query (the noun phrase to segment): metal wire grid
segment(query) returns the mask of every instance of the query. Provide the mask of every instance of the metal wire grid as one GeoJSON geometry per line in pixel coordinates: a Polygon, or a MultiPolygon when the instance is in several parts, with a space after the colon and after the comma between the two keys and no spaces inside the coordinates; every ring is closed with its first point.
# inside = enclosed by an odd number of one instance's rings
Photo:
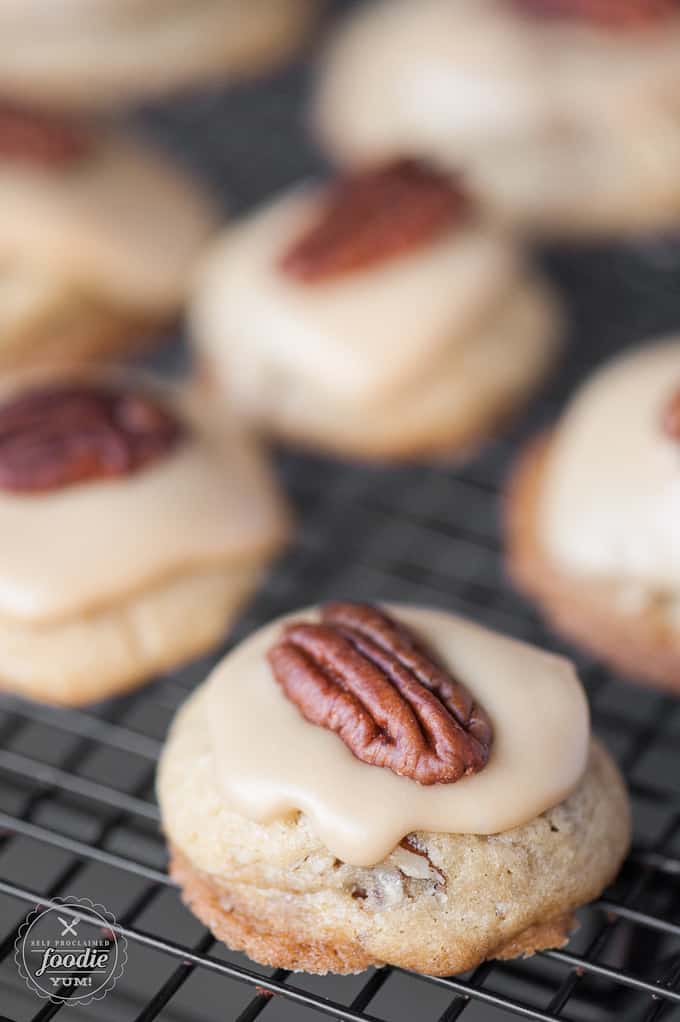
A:
{"type": "MultiPolygon", "coordinates": [[[[89,866],[103,867],[127,888],[117,929],[129,939],[131,960],[139,947],[172,960],[173,968],[146,1000],[132,991],[117,1017],[142,1021],[171,1016],[172,1000],[197,970],[243,982],[252,988],[252,998],[233,1012],[223,1003],[213,1018],[279,1019],[283,998],[323,1015],[354,1022],[385,1018],[371,1010],[399,971],[387,968],[362,977],[349,1002],[323,995],[329,981],[318,980],[314,989],[283,971],[268,973],[236,957],[226,958],[204,930],[192,943],[179,942],[171,932],[145,927],[141,918],[172,885],[163,870],[163,848],[151,789],[163,731],[172,714],[209,665],[205,662],[92,712],[59,711],[5,697],[0,718],[0,774],[3,779],[0,819],[0,895],[17,910],[3,910],[7,933],[0,934],[0,962],[12,957],[17,927],[28,907],[71,892],[89,866]],[[59,866],[44,884],[26,865],[36,844],[59,858],[59,866]],[[8,875],[3,862],[14,844],[19,846],[21,869],[8,875]],[[83,816],[91,828],[88,837],[79,836],[70,814],[83,816]],[[105,762],[95,769],[92,761],[103,754],[105,762]],[[135,761],[134,778],[125,765],[135,761]]],[[[302,517],[300,540],[273,573],[240,627],[239,634],[294,606],[339,593],[349,597],[420,600],[449,607],[544,644],[552,642],[537,619],[503,582],[496,524],[498,482],[515,445],[510,441],[495,446],[484,458],[459,471],[427,468],[370,471],[293,457],[281,459],[282,474],[302,517]]],[[[448,1002],[421,1021],[451,1022],[476,1006],[538,1020],[620,1018],[654,1021],[680,1004],[680,890],[680,794],[671,759],[680,729],[680,718],[673,698],[623,686],[592,662],[581,662],[594,710],[595,727],[613,747],[630,783],[643,831],[616,887],[585,913],[581,933],[567,950],[550,952],[520,964],[488,963],[463,978],[411,980],[434,985],[448,1002]]],[[[48,1020],[66,1008],[35,1003],[30,1018],[48,1020]]],[[[97,1019],[118,1003],[116,990],[98,1008],[97,1019]]],[[[86,894],[105,901],[97,889],[86,894]]]]}
{"type": "MultiPolygon", "coordinates": [[[[22,989],[12,959],[17,929],[29,908],[67,894],[89,896],[113,909],[130,947],[127,973],[92,1015],[79,1006],[80,1018],[178,1022],[322,1019],[450,1022],[462,1016],[471,1022],[518,1017],[537,1020],[680,1019],[680,784],[674,753],[680,736],[680,712],[673,698],[624,685],[595,663],[577,658],[592,702],[595,728],[611,747],[626,774],[634,800],[637,830],[634,848],[614,888],[581,914],[581,928],[566,950],[541,954],[526,962],[487,963],[463,978],[427,978],[387,968],[341,982],[267,971],[227,951],[185,913],[164,870],[165,852],[152,791],[156,760],[171,715],[216,658],[160,679],[138,692],[87,711],[54,710],[4,696],[0,701],[0,1022],[44,1021],[72,1008],[42,1003],[22,989]]],[[[290,455],[278,458],[283,481],[297,508],[300,527],[297,543],[271,574],[232,638],[233,642],[266,620],[306,603],[331,597],[416,601],[443,606],[544,646],[561,647],[504,581],[499,538],[499,490],[512,457],[529,432],[554,415],[567,390],[597,361],[624,343],[680,323],[677,245],[656,243],[642,249],[547,257],[546,266],[564,288],[574,324],[574,344],[553,393],[532,407],[531,426],[497,444],[468,466],[366,469],[290,455]]],[[[316,166],[296,117],[305,80],[296,71],[244,96],[237,91],[179,102],[140,118],[144,124],[217,183],[228,180],[231,205],[245,206],[316,166]]]]}

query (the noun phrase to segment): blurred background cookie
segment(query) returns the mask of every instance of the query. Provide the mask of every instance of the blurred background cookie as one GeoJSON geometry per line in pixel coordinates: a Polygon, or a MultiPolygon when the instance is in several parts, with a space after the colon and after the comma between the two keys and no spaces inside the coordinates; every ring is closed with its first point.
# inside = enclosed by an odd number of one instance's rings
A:
{"type": "Polygon", "coordinates": [[[427,158],[455,170],[466,169],[473,187],[495,213],[512,224],[534,232],[579,237],[625,234],[678,227],[680,216],[680,9],[671,0],[621,0],[607,4],[594,0],[412,0],[378,0],[349,19],[330,46],[322,66],[314,110],[315,129],[330,154],[342,163],[359,164],[406,154],[427,158]]]}
{"type": "Polygon", "coordinates": [[[197,258],[217,224],[217,210],[199,186],[161,154],[145,144],[111,132],[2,104],[0,108],[0,370],[29,365],[74,362],[131,349],[147,341],[179,313],[197,258]]]}
{"type": "Polygon", "coordinates": [[[7,0],[0,9],[0,92],[27,101],[63,108],[91,108],[121,104],[232,76],[248,76],[270,69],[285,60],[303,39],[322,0],[68,0],[56,4],[48,0],[7,0]]]}
{"type": "Polygon", "coordinates": [[[287,533],[287,513],[259,450],[218,415],[213,418],[203,403],[200,412],[183,394],[133,375],[93,376],[81,373],[27,378],[3,387],[0,422],[0,687],[52,703],[75,704],[100,700],[185,661],[216,643],[256,584],[263,565],[279,548],[287,533]]]}
{"type": "Polygon", "coordinates": [[[340,454],[371,458],[400,458],[461,451],[490,434],[538,385],[555,358],[560,317],[552,292],[526,265],[517,246],[482,220],[460,184],[414,161],[394,161],[323,186],[303,185],[280,197],[228,230],[209,256],[199,276],[190,316],[201,375],[248,421],[285,440],[340,454]]]}
{"type": "Polygon", "coordinates": [[[536,600],[555,626],[629,675],[671,687],[680,687],[680,538],[680,338],[628,352],[600,370],[579,389],[554,429],[533,444],[520,461],[511,484],[508,511],[509,565],[515,580],[536,600]]]}

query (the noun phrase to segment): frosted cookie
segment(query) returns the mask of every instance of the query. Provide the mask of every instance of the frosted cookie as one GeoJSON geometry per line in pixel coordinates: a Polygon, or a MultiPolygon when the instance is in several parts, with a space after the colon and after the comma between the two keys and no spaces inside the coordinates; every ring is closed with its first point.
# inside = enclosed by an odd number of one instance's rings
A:
{"type": "Polygon", "coordinates": [[[671,687],[680,687],[680,337],[628,352],[604,367],[576,393],[556,427],[532,445],[520,461],[511,483],[508,505],[509,567],[521,587],[534,597],[556,627],[631,676],[671,687]]]}
{"type": "Polygon", "coordinates": [[[330,155],[354,166],[409,153],[466,173],[476,192],[495,214],[517,227],[540,233],[580,237],[620,235],[677,227],[680,222],[680,10],[677,0],[458,0],[379,0],[350,17],[330,45],[321,71],[314,111],[315,128],[330,155]]]}
{"type": "Polygon", "coordinates": [[[0,105],[0,369],[78,361],[116,353],[141,344],[179,312],[196,259],[217,224],[216,210],[197,187],[153,149],[113,134],[98,133],[82,125],[0,105]]]}
{"type": "Polygon", "coordinates": [[[0,687],[46,702],[76,704],[108,697],[206,650],[219,639],[256,584],[264,563],[277,551],[286,535],[287,515],[259,450],[206,408],[197,409],[183,394],[134,376],[109,377],[70,374],[3,386],[0,404],[0,687]]]}
{"type": "Polygon", "coordinates": [[[556,356],[559,315],[554,301],[541,279],[526,267],[515,244],[484,223],[458,183],[417,163],[397,161],[321,186],[301,185],[227,231],[200,271],[189,317],[202,373],[246,419],[279,438],[336,453],[367,458],[398,458],[459,451],[488,436],[537,387],[556,356]]]}
{"type": "Polygon", "coordinates": [[[275,68],[293,53],[306,35],[321,0],[66,0],[56,4],[49,0],[4,0],[0,12],[0,93],[26,101],[59,108],[92,108],[139,101],[183,88],[202,85],[225,78],[249,76],[275,68]]]}
{"type": "Polygon", "coordinates": [[[180,883],[185,901],[218,938],[264,964],[302,971],[351,973],[386,963],[439,976],[465,971],[487,959],[514,957],[565,944],[574,925],[573,910],[599,894],[617,873],[630,841],[629,803],[620,773],[604,749],[591,739],[588,707],[571,663],[443,612],[401,605],[385,610],[359,604],[333,604],[278,620],[257,632],[227,656],[178,714],[161,757],[158,788],[163,826],[171,849],[171,875],[180,883]]]}

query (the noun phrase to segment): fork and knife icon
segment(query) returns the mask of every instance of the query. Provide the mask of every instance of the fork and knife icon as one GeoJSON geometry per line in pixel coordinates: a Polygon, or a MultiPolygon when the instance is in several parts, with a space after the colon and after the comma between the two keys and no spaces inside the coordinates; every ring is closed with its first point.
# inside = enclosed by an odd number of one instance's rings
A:
{"type": "Polygon", "coordinates": [[[57,915],[57,918],[64,928],[61,933],[61,937],[68,935],[76,937],[78,936],[76,929],[75,930],[76,924],[80,922],[80,917],[75,916],[71,921],[57,915]]]}

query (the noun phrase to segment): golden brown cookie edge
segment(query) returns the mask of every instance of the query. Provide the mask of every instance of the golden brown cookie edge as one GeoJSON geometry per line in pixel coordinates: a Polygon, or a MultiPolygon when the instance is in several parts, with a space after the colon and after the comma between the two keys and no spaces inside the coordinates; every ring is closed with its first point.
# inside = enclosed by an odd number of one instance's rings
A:
{"type": "Polygon", "coordinates": [[[507,568],[513,582],[538,604],[546,618],[555,629],[630,677],[674,690],[680,690],[680,633],[670,628],[656,606],[634,613],[616,611],[611,584],[572,576],[556,567],[541,548],[537,535],[536,516],[542,478],[550,443],[550,434],[537,438],[521,455],[511,474],[505,498],[504,514],[507,548],[507,568]]]}
{"type": "Polygon", "coordinates": [[[297,933],[292,925],[288,931],[274,927],[271,919],[263,919],[262,914],[248,912],[246,901],[220,885],[191,864],[189,860],[177,847],[170,845],[169,875],[179,885],[183,902],[211,932],[232,950],[243,952],[256,962],[267,966],[317,974],[351,974],[388,964],[432,975],[451,975],[467,971],[488,959],[508,959],[519,956],[528,957],[539,951],[564,947],[576,925],[573,913],[567,912],[545,922],[532,925],[486,955],[483,949],[476,955],[463,955],[453,947],[446,965],[433,966],[415,950],[408,959],[387,963],[377,960],[356,941],[347,941],[339,931],[337,939],[312,941],[307,930],[297,933]],[[229,908],[220,903],[229,897],[229,908]]]}

